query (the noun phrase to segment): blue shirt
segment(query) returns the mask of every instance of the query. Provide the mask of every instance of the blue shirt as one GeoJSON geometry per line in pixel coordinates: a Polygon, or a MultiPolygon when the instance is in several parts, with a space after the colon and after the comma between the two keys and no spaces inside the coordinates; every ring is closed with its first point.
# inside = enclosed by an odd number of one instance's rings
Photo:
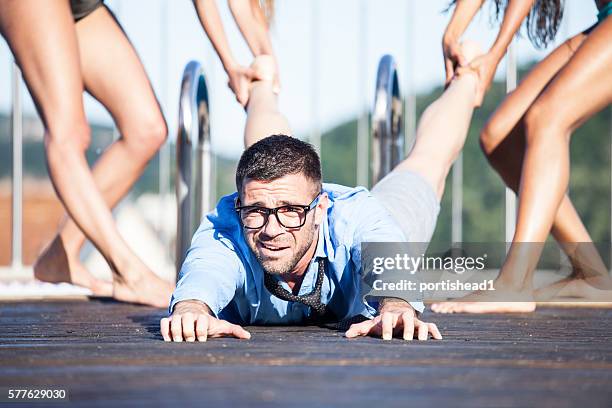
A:
{"type": "MultiPolygon", "coordinates": [[[[310,315],[310,308],[298,302],[289,302],[272,295],[263,284],[264,271],[255,256],[247,245],[238,216],[234,209],[235,193],[221,198],[214,211],[206,215],[194,236],[179,275],[179,279],[169,307],[170,313],[177,302],[185,300],[199,300],[207,304],[215,315],[230,322],[245,325],[268,324],[300,324],[310,315]]],[[[340,320],[360,314],[372,318],[376,313],[375,304],[366,303],[361,292],[361,242],[403,242],[406,238],[386,209],[363,187],[352,188],[334,184],[323,183],[323,191],[329,195],[329,207],[319,230],[319,237],[315,254],[306,272],[298,295],[304,295],[312,292],[318,272],[318,258],[328,258],[322,289],[322,301],[340,320]]],[[[417,312],[423,312],[424,305],[420,302],[410,302],[417,312]]],[[[284,288],[291,291],[286,283],[282,282],[284,288]]]]}

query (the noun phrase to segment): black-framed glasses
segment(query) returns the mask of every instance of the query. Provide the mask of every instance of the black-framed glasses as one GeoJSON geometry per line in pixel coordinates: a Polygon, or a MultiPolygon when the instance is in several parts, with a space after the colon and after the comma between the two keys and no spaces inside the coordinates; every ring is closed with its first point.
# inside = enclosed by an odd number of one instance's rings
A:
{"type": "MultiPolygon", "coordinates": [[[[322,194],[320,192],[309,205],[286,205],[274,208],[269,208],[257,206],[236,206],[235,209],[238,214],[243,226],[248,229],[259,229],[263,227],[267,224],[270,215],[274,214],[279,224],[285,228],[301,228],[305,223],[308,212],[316,207],[322,194]]],[[[240,203],[237,199],[236,204],[240,203]]]]}

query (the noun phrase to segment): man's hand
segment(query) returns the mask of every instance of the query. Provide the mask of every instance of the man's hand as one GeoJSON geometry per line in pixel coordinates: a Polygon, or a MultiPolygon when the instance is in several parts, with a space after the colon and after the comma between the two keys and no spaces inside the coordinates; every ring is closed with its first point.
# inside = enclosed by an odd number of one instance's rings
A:
{"type": "Polygon", "coordinates": [[[381,303],[378,316],[371,320],[367,320],[361,323],[353,324],[345,334],[346,338],[353,338],[359,336],[366,336],[381,337],[385,340],[391,340],[393,335],[402,336],[404,340],[412,340],[416,332],[420,341],[428,340],[429,334],[435,339],[441,340],[442,337],[436,325],[432,323],[427,323],[420,320],[416,317],[416,313],[410,304],[400,299],[384,299],[381,303]]]}
{"type": "Polygon", "coordinates": [[[227,68],[226,72],[228,76],[228,85],[235,95],[237,100],[243,107],[247,104],[249,96],[249,85],[252,81],[260,79],[257,73],[252,68],[239,65],[234,65],[227,68]]]}
{"type": "Polygon", "coordinates": [[[171,316],[166,318],[162,318],[160,322],[160,328],[164,341],[171,341],[180,342],[184,340],[188,342],[193,342],[196,340],[204,342],[209,337],[213,338],[216,337],[233,336],[240,339],[250,339],[250,333],[238,325],[232,324],[226,321],[215,318],[206,304],[202,302],[194,300],[190,300],[177,303],[171,316]]]}

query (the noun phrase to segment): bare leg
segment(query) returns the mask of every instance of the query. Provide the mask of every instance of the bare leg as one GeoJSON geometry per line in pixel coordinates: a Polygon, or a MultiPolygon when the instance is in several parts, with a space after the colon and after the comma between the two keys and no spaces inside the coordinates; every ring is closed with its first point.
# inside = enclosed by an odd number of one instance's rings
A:
{"type": "MultiPolygon", "coordinates": [[[[530,108],[525,118],[526,134],[526,147],[519,191],[519,209],[517,227],[511,248],[495,285],[496,289],[518,299],[533,297],[533,273],[540,255],[542,245],[553,223],[566,191],[569,177],[569,142],[572,131],[595,113],[611,103],[612,97],[612,75],[608,68],[612,61],[612,51],[607,43],[612,33],[612,20],[606,20],[590,34],[567,64],[551,82],[530,108]]],[[[481,313],[515,311],[494,302],[485,302],[487,295],[476,294],[465,298],[466,302],[455,302],[445,311],[481,313]]]]}
{"type": "Polygon", "coordinates": [[[266,55],[255,57],[252,67],[264,80],[253,82],[250,88],[250,93],[247,108],[247,121],[245,127],[244,142],[246,148],[266,137],[273,135],[282,134],[291,136],[292,134],[288,121],[278,110],[277,105],[277,96],[273,91],[274,87],[275,65],[273,58],[266,55]]]}
{"type": "MultiPolygon", "coordinates": [[[[580,33],[565,42],[532,69],[516,90],[509,94],[489,120],[481,135],[481,146],[490,163],[498,172],[508,187],[517,192],[518,190],[525,146],[524,114],[545,87],[568,61],[586,38],[586,34],[580,33]]],[[[590,236],[581,220],[568,195],[564,196],[555,218],[551,232],[571,261],[574,269],[573,277],[582,277],[592,275],[607,275],[607,269],[593,244],[590,236]]]]}
{"type": "MultiPolygon", "coordinates": [[[[146,164],[164,142],[167,131],[164,120],[143,68],[132,47],[106,8],[101,7],[76,24],[82,73],[86,89],[110,111],[123,137],[110,146],[98,160],[93,170],[93,177],[108,206],[114,207],[142,173],[146,164]],[[113,44],[112,49],[107,46],[108,42],[113,44]]],[[[110,296],[112,292],[112,283],[95,280],[79,261],[79,254],[86,237],[68,216],[55,238],[37,261],[34,268],[37,279],[54,282],[70,282],[91,288],[95,295],[110,296]]]]}
{"type": "MultiPolygon", "coordinates": [[[[464,146],[474,108],[474,101],[478,79],[475,73],[468,73],[455,78],[445,92],[423,112],[418,125],[415,144],[409,156],[397,166],[397,169],[404,169],[414,171],[426,179],[434,187],[439,201],[443,195],[446,177],[453,163],[464,146]]],[[[468,62],[480,53],[478,46],[473,43],[467,42],[462,45],[468,62]]]]}
{"type": "Polygon", "coordinates": [[[34,0],[0,2],[0,28],[22,70],[24,77],[46,129],[45,138],[48,165],[51,178],[58,195],[70,215],[101,252],[111,267],[116,283],[113,294],[117,299],[166,307],[171,293],[171,285],[153,280],[154,275],[134,254],[118,232],[103,196],[97,188],[84,156],[84,151],[89,143],[90,131],[85,118],[82,101],[83,86],[76,33],[67,1],[53,0],[42,2],[34,0]]]}
{"type": "MultiPolygon", "coordinates": [[[[516,89],[508,95],[489,120],[481,134],[481,146],[490,163],[498,172],[508,187],[517,192],[520,179],[525,143],[524,115],[534,101],[556,74],[562,69],[585,39],[586,35],[581,33],[567,40],[533,68],[516,89]]],[[[582,296],[586,294],[585,288],[579,288],[572,284],[568,284],[572,279],[593,276],[608,276],[606,268],[568,195],[565,194],[555,218],[551,232],[571,261],[573,268],[573,276],[535,292],[538,300],[549,299],[555,296],[582,296]]],[[[503,307],[506,311],[510,308],[525,311],[533,308],[533,302],[522,306],[514,303],[509,306],[498,302],[497,307],[503,307]]],[[[452,303],[446,304],[434,304],[431,309],[438,312],[445,312],[455,307],[452,303]]],[[[594,286],[590,297],[600,295],[594,286]]]]}

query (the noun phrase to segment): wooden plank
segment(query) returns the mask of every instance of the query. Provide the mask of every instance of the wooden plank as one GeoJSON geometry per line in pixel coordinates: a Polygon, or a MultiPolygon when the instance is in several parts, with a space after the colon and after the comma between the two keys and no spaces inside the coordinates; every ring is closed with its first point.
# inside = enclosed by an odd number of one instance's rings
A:
{"type": "Polygon", "coordinates": [[[541,309],[532,314],[506,315],[427,315],[427,319],[437,323],[445,337],[444,341],[408,342],[397,340],[386,342],[374,338],[346,339],[341,332],[315,327],[250,327],[252,340],[212,339],[205,343],[164,343],[158,331],[158,322],[166,311],[102,300],[87,301],[0,302],[0,386],[53,386],[66,388],[74,406],[121,406],[126,404],[196,406],[270,406],[290,404],[294,406],[420,406],[424,405],[459,406],[610,406],[612,402],[612,309],[541,309]]]}

